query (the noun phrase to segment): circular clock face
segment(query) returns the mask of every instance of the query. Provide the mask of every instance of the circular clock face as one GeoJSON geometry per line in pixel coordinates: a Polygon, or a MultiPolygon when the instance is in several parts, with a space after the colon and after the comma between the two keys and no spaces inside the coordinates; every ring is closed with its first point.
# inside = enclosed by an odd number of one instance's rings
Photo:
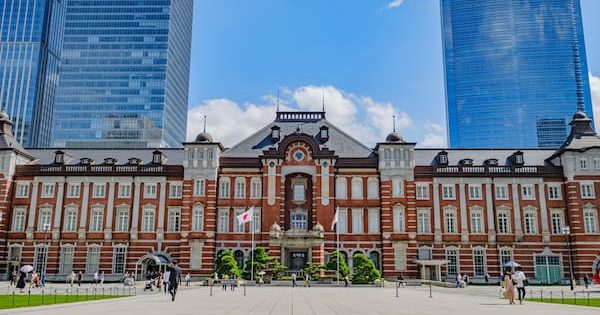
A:
{"type": "Polygon", "coordinates": [[[300,161],[304,159],[304,155],[305,156],[303,152],[298,150],[299,151],[297,151],[293,154],[294,158],[296,161],[300,161]]]}
{"type": "Polygon", "coordinates": [[[271,168],[275,167],[275,164],[272,160],[269,164],[269,165],[271,168]]]}

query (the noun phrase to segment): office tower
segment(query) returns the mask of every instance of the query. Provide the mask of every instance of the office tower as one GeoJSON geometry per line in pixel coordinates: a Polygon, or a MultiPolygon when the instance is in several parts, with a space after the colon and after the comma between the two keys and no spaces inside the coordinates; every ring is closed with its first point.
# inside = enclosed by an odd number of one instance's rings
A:
{"type": "Polygon", "coordinates": [[[67,8],[59,87],[54,114],[53,145],[57,147],[71,147],[88,148],[177,147],[185,139],[193,10],[193,0],[134,1],[130,0],[72,0],[67,2],[67,8]]]}
{"type": "Polygon", "coordinates": [[[590,119],[593,115],[590,92],[580,5],[579,0],[502,0],[494,1],[472,0],[441,0],[441,10],[446,89],[449,146],[457,148],[559,147],[566,138],[569,129],[568,124],[573,112],[578,109],[584,111],[590,119]]]}
{"type": "Polygon", "coordinates": [[[62,42],[62,28],[64,16],[64,0],[3,0],[0,4],[0,108],[6,111],[14,125],[14,133],[16,140],[26,147],[44,147],[50,144],[52,113],[58,80],[59,61],[62,42]]]}

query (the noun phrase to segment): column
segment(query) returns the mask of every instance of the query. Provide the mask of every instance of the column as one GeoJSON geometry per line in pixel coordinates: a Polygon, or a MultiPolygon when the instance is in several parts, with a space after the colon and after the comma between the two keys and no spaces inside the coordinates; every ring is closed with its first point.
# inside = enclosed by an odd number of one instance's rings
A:
{"type": "Polygon", "coordinates": [[[486,195],[486,206],[487,226],[488,242],[495,243],[496,239],[495,222],[494,208],[492,187],[492,183],[485,183],[486,195]]]}
{"type": "Polygon", "coordinates": [[[55,240],[59,239],[61,224],[61,219],[63,210],[64,190],[65,182],[58,182],[57,197],[52,228],[52,238],[55,240]]]}
{"type": "Polygon", "coordinates": [[[83,185],[83,189],[81,209],[79,226],[78,235],[79,239],[85,239],[86,235],[86,227],[88,210],[89,204],[89,191],[90,183],[88,182],[84,182],[83,185]]]}
{"type": "Polygon", "coordinates": [[[460,204],[461,226],[461,238],[462,242],[468,242],[469,240],[469,233],[467,217],[468,217],[467,210],[465,191],[465,184],[460,182],[459,187],[459,200],[460,204]]]}
{"type": "Polygon", "coordinates": [[[115,191],[115,187],[116,183],[114,182],[109,182],[108,195],[107,205],[106,212],[106,219],[104,232],[105,234],[105,239],[110,240],[112,237],[112,224],[114,212],[115,191]]]}
{"type": "Polygon", "coordinates": [[[441,215],[440,204],[439,187],[440,187],[439,183],[438,183],[434,181],[433,185],[434,211],[433,215],[434,217],[434,238],[435,242],[441,242],[442,240],[442,236],[441,231],[442,233],[441,224],[441,215]]]}
{"type": "Polygon", "coordinates": [[[160,184],[159,195],[158,218],[157,233],[157,240],[162,240],[164,237],[164,230],[165,212],[166,196],[167,192],[166,187],[166,180],[163,179],[159,184],[160,184]]]}
{"type": "Polygon", "coordinates": [[[28,239],[33,239],[33,234],[35,226],[35,221],[37,210],[37,206],[38,192],[39,182],[36,180],[34,180],[32,189],[31,194],[31,200],[29,209],[28,224],[27,222],[26,237],[28,239]]]}
{"type": "Polygon", "coordinates": [[[548,219],[548,211],[546,201],[546,190],[545,188],[546,186],[544,182],[538,184],[538,190],[540,209],[540,217],[542,230],[543,242],[550,242],[550,235],[548,219]]]}
{"type": "Polygon", "coordinates": [[[137,239],[138,229],[139,213],[140,193],[141,187],[141,183],[137,182],[137,180],[133,182],[132,183],[132,187],[134,195],[133,201],[132,212],[130,236],[131,239],[137,239]]]}
{"type": "Polygon", "coordinates": [[[515,228],[515,234],[518,238],[519,237],[523,235],[522,228],[521,215],[519,187],[518,188],[519,184],[513,181],[512,185],[513,205],[514,222],[515,228]]]}

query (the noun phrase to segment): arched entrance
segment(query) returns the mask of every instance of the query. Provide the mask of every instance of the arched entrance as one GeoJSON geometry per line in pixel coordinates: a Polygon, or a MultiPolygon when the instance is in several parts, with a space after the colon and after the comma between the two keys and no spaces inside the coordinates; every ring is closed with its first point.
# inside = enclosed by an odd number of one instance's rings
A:
{"type": "Polygon", "coordinates": [[[172,262],[170,255],[164,252],[152,252],[141,257],[136,264],[135,272],[135,276],[136,280],[141,280],[149,278],[147,277],[152,277],[158,273],[165,270],[166,266],[172,262]]]}

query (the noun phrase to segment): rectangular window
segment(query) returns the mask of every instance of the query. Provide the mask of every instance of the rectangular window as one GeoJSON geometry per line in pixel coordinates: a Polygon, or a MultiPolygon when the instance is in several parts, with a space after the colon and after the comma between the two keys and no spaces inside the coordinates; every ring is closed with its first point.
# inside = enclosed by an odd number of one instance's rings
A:
{"type": "Polygon", "coordinates": [[[100,247],[98,246],[91,246],[87,248],[86,267],[86,274],[90,274],[94,273],[99,270],[100,251],[100,247]]]}
{"type": "Polygon", "coordinates": [[[442,198],[446,200],[451,200],[455,199],[455,185],[443,185],[442,188],[442,198]]]}
{"type": "Polygon", "coordinates": [[[405,231],[404,207],[396,206],[393,209],[393,228],[395,233],[401,233],[405,231]]]}
{"type": "Polygon", "coordinates": [[[67,197],[70,198],[76,198],[80,197],[80,193],[81,185],[78,183],[71,183],[73,184],[68,184],[67,189],[67,197]]]}
{"type": "Polygon", "coordinates": [[[536,215],[534,212],[528,211],[524,213],[525,232],[524,230],[525,234],[536,234],[537,232],[537,228],[536,215]]]}
{"type": "Polygon", "coordinates": [[[42,190],[41,197],[44,198],[50,198],[54,197],[54,192],[55,184],[53,183],[44,183],[42,186],[42,190]]]}
{"type": "Polygon", "coordinates": [[[586,158],[580,158],[579,161],[579,169],[582,170],[587,170],[588,168],[588,159],[586,158]]]}
{"type": "Polygon", "coordinates": [[[190,269],[195,270],[197,270],[201,268],[202,253],[202,246],[199,242],[194,242],[190,244],[190,269]]]}
{"type": "Polygon", "coordinates": [[[363,181],[361,177],[354,177],[352,180],[352,192],[351,190],[352,199],[362,199],[363,197],[363,181]]]}
{"type": "Polygon", "coordinates": [[[550,200],[561,200],[562,198],[561,189],[560,185],[549,185],[548,188],[548,195],[550,200]]]}
{"type": "Polygon", "coordinates": [[[254,208],[253,217],[253,219],[250,224],[251,224],[253,228],[255,233],[260,232],[261,232],[261,209],[259,208],[254,208]]]}
{"type": "Polygon", "coordinates": [[[449,276],[453,276],[457,275],[459,271],[458,262],[458,250],[454,249],[446,249],[447,271],[447,275],[449,276]]]}
{"type": "Polygon", "coordinates": [[[379,197],[379,184],[377,179],[375,178],[369,178],[368,181],[368,199],[378,199],[379,197]]]}
{"type": "Polygon", "coordinates": [[[59,273],[62,274],[70,274],[73,270],[74,251],[74,247],[70,246],[63,246],[65,247],[61,247],[60,260],[59,273]]]}
{"type": "Polygon", "coordinates": [[[417,213],[417,223],[418,233],[423,234],[427,234],[431,233],[430,218],[430,211],[429,209],[425,210],[419,210],[418,208],[417,213]]]}
{"type": "Polygon", "coordinates": [[[147,232],[154,231],[155,221],[155,210],[153,209],[145,209],[143,210],[142,223],[142,231],[147,232]]]}
{"type": "Polygon", "coordinates": [[[481,190],[481,186],[477,185],[469,185],[469,199],[474,200],[481,200],[482,198],[481,190]]]}
{"type": "Polygon", "coordinates": [[[592,183],[581,183],[580,187],[581,189],[581,197],[584,198],[594,198],[595,194],[594,189],[594,184],[592,183]]]}
{"type": "Polygon", "coordinates": [[[41,275],[41,274],[46,272],[47,262],[48,249],[47,247],[42,245],[43,246],[37,246],[35,247],[33,268],[37,272],[41,275]]]}
{"type": "Polygon", "coordinates": [[[473,260],[474,272],[474,276],[478,277],[482,277],[485,276],[486,272],[485,259],[485,254],[483,249],[474,249],[473,252],[473,260]]]}
{"type": "Polygon", "coordinates": [[[368,233],[374,234],[379,233],[379,209],[371,208],[369,209],[368,210],[368,233]]]}
{"type": "Polygon", "coordinates": [[[495,185],[495,191],[496,199],[499,200],[508,200],[508,187],[505,185],[495,185]]]}
{"type": "Polygon", "coordinates": [[[304,201],[305,199],[305,186],[302,184],[294,184],[293,187],[293,200],[296,201],[304,201]]]}
{"type": "Polygon", "coordinates": [[[76,207],[70,206],[66,208],[65,212],[65,216],[64,227],[63,226],[64,232],[75,232],[77,229],[77,215],[78,210],[76,207]]]}
{"type": "Polygon", "coordinates": [[[558,235],[562,234],[562,229],[564,226],[563,212],[561,211],[551,211],[551,222],[552,234],[554,234],[558,235]]]}
{"type": "Polygon", "coordinates": [[[429,198],[429,185],[425,183],[421,184],[422,183],[417,183],[416,188],[416,199],[419,200],[428,200],[429,198]]]}
{"type": "Polygon", "coordinates": [[[236,180],[235,185],[235,198],[241,199],[245,198],[246,192],[245,178],[242,178],[242,180],[236,180]]]}
{"type": "Polygon", "coordinates": [[[598,233],[597,216],[597,210],[594,208],[586,208],[588,209],[584,209],[584,227],[585,233],[589,234],[593,234],[598,233]]]}
{"type": "Polygon", "coordinates": [[[126,254],[126,247],[123,246],[113,247],[113,256],[112,273],[117,275],[121,275],[125,272],[126,254]]]}
{"type": "Polygon", "coordinates": [[[171,232],[178,232],[180,231],[181,223],[181,212],[180,208],[169,208],[168,211],[168,231],[171,232]]]}
{"type": "Polygon", "coordinates": [[[116,227],[116,231],[120,232],[124,232],[129,230],[129,209],[125,208],[120,208],[122,209],[118,209],[116,227]]]}
{"type": "Polygon", "coordinates": [[[170,198],[177,199],[182,198],[182,191],[183,187],[182,184],[177,184],[171,183],[170,186],[170,198]]]}
{"type": "Polygon", "coordinates": [[[14,208],[13,212],[12,231],[17,232],[21,232],[25,230],[26,209],[24,208],[18,207],[20,208],[14,208]]]}
{"type": "Polygon", "coordinates": [[[240,224],[240,222],[238,220],[238,216],[242,214],[242,213],[246,211],[246,209],[241,209],[238,208],[234,209],[234,217],[235,223],[233,227],[233,232],[239,232],[237,233],[244,232],[246,224],[240,224]]]}
{"type": "Polygon", "coordinates": [[[352,209],[352,233],[355,234],[360,234],[364,233],[363,220],[363,209],[352,209]]]}
{"type": "Polygon", "coordinates": [[[594,169],[596,170],[600,170],[600,157],[595,157],[593,160],[594,165],[594,169]]]}
{"type": "Polygon", "coordinates": [[[199,179],[196,179],[195,184],[194,195],[197,196],[205,196],[205,179],[201,178],[197,178],[199,179]]]}
{"type": "Polygon", "coordinates": [[[197,205],[193,207],[192,226],[192,230],[195,231],[202,231],[203,229],[204,215],[204,207],[201,205],[197,205]]]}
{"type": "Polygon", "coordinates": [[[93,195],[92,193],[93,198],[104,198],[105,196],[105,191],[106,185],[104,184],[94,184],[93,187],[93,195]]]}
{"type": "Polygon", "coordinates": [[[256,198],[261,198],[262,194],[262,185],[260,179],[258,178],[259,179],[252,180],[251,183],[251,198],[258,199],[256,198]]]}
{"type": "Polygon", "coordinates": [[[403,195],[403,180],[401,179],[392,179],[392,196],[395,197],[402,197],[403,195]]]}
{"type": "Polygon", "coordinates": [[[478,210],[472,210],[471,213],[471,233],[476,234],[482,234],[483,232],[483,215],[482,211],[478,210]]]}
{"type": "Polygon", "coordinates": [[[337,224],[339,229],[339,233],[342,234],[348,233],[348,222],[347,217],[348,219],[348,214],[347,209],[340,209],[339,211],[338,218],[338,222],[337,224]]]}
{"type": "Polygon", "coordinates": [[[219,197],[224,198],[229,198],[230,192],[230,183],[228,180],[224,180],[220,183],[219,196],[219,197]]]}
{"type": "Polygon", "coordinates": [[[445,232],[448,233],[457,233],[456,226],[456,212],[452,210],[445,210],[444,212],[445,232]]]}
{"type": "Polygon", "coordinates": [[[131,184],[119,184],[118,197],[119,198],[127,198],[131,197],[131,184]]]}
{"type": "Polygon", "coordinates": [[[522,185],[521,187],[522,199],[525,200],[534,200],[535,198],[534,185],[522,185]]]}
{"type": "Polygon", "coordinates": [[[338,177],[337,179],[336,177],[336,198],[339,199],[346,199],[347,197],[347,182],[346,178],[342,177],[338,177]]]}
{"type": "Polygon", "coordinates": [[[157,184],[155,183],[147,183],[145,184],[144,185],[145,189],[144,190],[144,198],[156,198],[157,192],[157,184]]]}
{"type": "Polygon", "coordinates": [[[17,198],[25,198],[29,196],[29,183],[17,183],[16,187],[15,196],[17,198]]]}
{"type": "Polygon", "coordinates": [[[229,230],[229,209],[219,209],[218,214],[218,232],[223,233],[228,232],[229,230]]]}
{"type": "Polygon", "coordinates": [[[500,265],[503,266],[512,260],[512,250],[508,249],[501,249],[500,252],[500,265]]]}
{"type": "Polygon", "coordinates": [[[498,233],[501,234],[509,234],[511,230],[510,227],[510,222],[509,218],[511,213],[507,210],[499,210],[497,211],[498,221],[498,233]]]}
{"type": "Polygon", "coordinates": [[[93,232],[98,232],[102,231],[103,217],[103,209],[101,208],[93,208],[91,214],[90,231],[93,232]]]}
{"type": "Polygon", "coordinates": [[[50,230],[51,226],[51,217],[52,209],[46,206],[44,206],[40,208],[38,225],[38,231],[44,231],[46,232],[50,230]]]}

